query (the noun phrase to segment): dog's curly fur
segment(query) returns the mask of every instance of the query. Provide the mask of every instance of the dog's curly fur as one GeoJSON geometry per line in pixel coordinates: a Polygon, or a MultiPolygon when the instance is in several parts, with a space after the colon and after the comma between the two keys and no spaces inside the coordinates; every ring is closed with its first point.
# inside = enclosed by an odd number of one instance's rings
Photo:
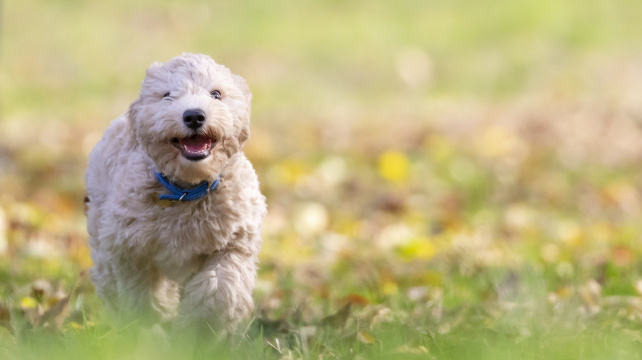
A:
{"type": "Polygon", "coordinates": [[[91,153],[86,178],[88,201],[87,226],[90,237],[91,256],[94,264],[90,274],[97,291],[107,308],[123,316],[149,316],[157,320],[172,320],[174,328],[184,328],[198,322],[231,330],[253,310],[252,292],[255,280],[257,257],[262,243],[261,228],[266,211],[265,197],[260,193],[257,175],[242,151],[243,143],[248,140],[251,94],[244,80],[207,56],[186,53],[163,64],[154,63],[147,70],[139,98],[132,103],[127,113],[113,121],[91,153]],[[155,199],[168,192],[155,178],[154,171],[162,172],[174,185],[190,188],[204,181],[213,182],[219,174],[222,180],[218,188],[199,200],[178,203],[168,207],[160,206],[155,199]],[[197,134],[211,139],[211,150],[205,159],[190,160],[176,143],[177,139],[187,138],[197,134]],[[196,131],[185,125],[184,111],[199,108],[205,115],[204,125],[196,131]],[[220,99],[212,94],[214,89],[220,91],[220,99]]]}

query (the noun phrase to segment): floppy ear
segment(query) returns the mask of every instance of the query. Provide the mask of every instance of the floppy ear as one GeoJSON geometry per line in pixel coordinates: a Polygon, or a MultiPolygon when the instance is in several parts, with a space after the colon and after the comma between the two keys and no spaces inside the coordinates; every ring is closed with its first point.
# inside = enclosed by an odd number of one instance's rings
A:
{"type": "Polygon", "coordinates": [[[126,119],[126,125],[129,129],[128,133],[132,136],[134,140],[138,141],[137,134],[135,123],[135,119],[137,118],[138,112],[139,110],[137,105],[141,103],[141,98],[139,97],[138,99],[131,103],[125,115],[126,119]]]}
{"type": "Polygon", "coordinates": [[[156,61],[149,65],[145,73],[145,77],[142,82],[142,87],[141,92],[137,100],[131,103],[128,110],[126,114],[127,121],[131,126],[137,117],[137,111],[138,106],[142,101],[142,95],[145,88],[145,84],[152,79],[158,79],[161,75],[160,69],[162,65],[161,63],[156,61]]]}
{"type": "Polygon", "coordinates": [[[235,84],[237,87],[243,94],[245,98],[247,107],[246,109],[246,113],[241,115],[239,119],[241,123],[237,125],[239,127],[238,132],[238,141],[240,146],[248,139],[250,135],[250,127],[249,127],[251,108],[251,103],[252,95],[248,86],[245,80],[241,76],[233,74],[232,76],[235,84]]]}
{"type": "Polygon", "coordinates": [[[232,74],[235,84],[238,88],[242,92],[246,99],[248,107],[250,107],[251,103],[252,95],[248,86],[244,78],[238,75],[234,74],[232,74]]]}
{"type": "Polygon", "coordinates": [[[138,99],[131,103],[126,113],[126,118],[128,123],[133,125],[133,123],[137,117],[138,107],[137,105],[141,103],[141,98],[139,97],[138,99]]]}

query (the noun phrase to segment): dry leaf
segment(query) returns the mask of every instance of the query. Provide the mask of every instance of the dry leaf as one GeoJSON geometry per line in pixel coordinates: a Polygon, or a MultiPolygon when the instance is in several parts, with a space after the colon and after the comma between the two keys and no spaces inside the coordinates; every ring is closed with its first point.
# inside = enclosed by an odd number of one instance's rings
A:
{"type": "Polygon", "coordinates": [[[272,337],[290,333],[291,328],[289,323],[282,319],[277,320],[273,320],[262,318],[255,318],[249,330],[250,337],[256,337],[260,333],[262,333],[264,337],[272,337]]]}
{"type": "Polygon", "coordinates": [[[335,313],[326,317],[321,320],[321,324],[330,326],[336,328],[340,328],[344,327],[349,317],[351,310],[352,303],[348,303],[343,307],[335,313]]]}
{"type": "Polygon", "coordinates": [[[0,327],[5,327],[10,330],[11,322],[11,313],[9,309],[1,305],[0,306],[0,327]]]}
{"type": "Polygon", "coordinates": [[[365,331],[361,331],[357,333],[357,338],[360,342],[368,344],[371,344],[375,342],[375,339],[369,334],[365,331]]]}
{"type": "Polygon", "coordinates": [[[68,312],[67,309],[68,309],[69,295],[59,301],[41,316],[40,316],[36,325],[43,326],[46,324],[54,325],[57,329],[61,329],[68,312]]]}
{"type": "Polygon", "coordinates": [[[582,304],[584,309],[589,315],[593,315],[599,312],[601,307],[601,299],[602,289],[600,285],[594,280],[589,280],[586,284],[579,289],[579,293],[582,304]]]}
{"type": "Polygon", "coordinates": [[[43,303],[45,298],[49,297],[53,291],[53,287],[49,281],[42,279],[37,279],[32,284],[32,296],[36,299],[38,303],[43,303]]]}
{"type": "Polygon", "coordinates": [[[341,303],[352,303],[350,304],[365,306],[369,304],[369,301],[364,297],[360,295],[356,294],[351,294],[339,299],[340,304],[341,303]]]}
{"type": "Polygon", "coordinates": [[[382,323],[387,323],[393,321],[393,318],[391,309],[382,305],[378,305],[376,306],[370,306],[364,309],[359,316],[359,323],[367,325],[368,329],[372,329],[376,326],[382,323]]]}

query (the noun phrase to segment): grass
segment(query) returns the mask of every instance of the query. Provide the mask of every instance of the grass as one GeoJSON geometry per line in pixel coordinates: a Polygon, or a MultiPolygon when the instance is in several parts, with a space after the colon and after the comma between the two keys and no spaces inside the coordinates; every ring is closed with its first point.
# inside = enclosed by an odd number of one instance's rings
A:
{"type": "Polygon", "coordinates": [[[244,149],[257,171],[269,203],[255,299],[258,310],[242,337],[200,343],[192,358],[302,358],[567,359],[638,358],[642,308],[640,156],[640,99],[641,4],[632,0],[494,1],[477,4],[466,1],[254,1],[220,4],[197,0],[181,2],[143,0],[98,2],[20,0],[0,3],[0,254],[0,359],[148,359],[178,358],[186,344],[169,344],[161,334],[137,323],[116,324],[103,309],[84,273],[91,265],[82,210],[86,157],[106,126],[134,100],[147,65],[187,51],[207,53],[247,79],[253,93],[252,137],[244,149]]]}

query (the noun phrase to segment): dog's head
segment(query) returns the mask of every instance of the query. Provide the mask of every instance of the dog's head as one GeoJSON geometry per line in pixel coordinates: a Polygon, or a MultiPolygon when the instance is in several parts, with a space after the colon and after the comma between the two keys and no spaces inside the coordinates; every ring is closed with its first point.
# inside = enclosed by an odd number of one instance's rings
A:
{"type": "Polygon", "coordinates": [[[196,184],[205,180],[212,181],[217,175],[230,157],[239,151],[249,136],[249,126],[251,94],[245,80],[205,55],[185,53],[163,64],[155,63],[148,68],[139,97],[130,107],[128,113],[128,120],[136,140],[153,161],[158,171],[164,174],[173,181],[189,184],[196,184]]]}

